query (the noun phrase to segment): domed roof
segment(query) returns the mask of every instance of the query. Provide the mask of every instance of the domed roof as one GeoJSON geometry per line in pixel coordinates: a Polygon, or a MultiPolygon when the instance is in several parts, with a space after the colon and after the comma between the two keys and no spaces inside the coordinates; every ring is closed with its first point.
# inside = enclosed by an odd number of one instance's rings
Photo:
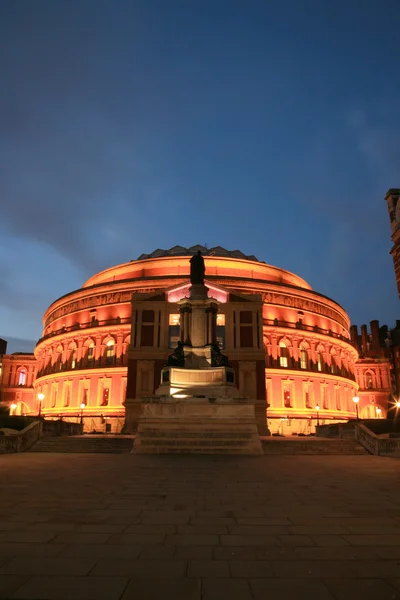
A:
{"type": "Polygon", "coordinates": [[[181,256],[192,255],[200,251],[203,256],[217,256],[234,258],[238,258],[251,261],[260,262],[254,255],[246,255],[239,250],[228,250],[220,246],[209,248],[201,245],[197,245],[187,248],[177,245],[167,250],[163,249],[157,249],[149,254],[141,254],[137,260],[142,260],[152,258],[157,258],[171,256],[181,256]]]}

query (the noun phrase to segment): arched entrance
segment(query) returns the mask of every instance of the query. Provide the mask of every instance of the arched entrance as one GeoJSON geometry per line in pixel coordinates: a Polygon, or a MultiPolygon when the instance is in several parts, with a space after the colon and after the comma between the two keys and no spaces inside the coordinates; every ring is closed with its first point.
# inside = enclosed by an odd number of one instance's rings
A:
{"type": "Polygon", "coordinates": [[[360,411],[360,415],[359,415],[361,419],[382,419],[386,418],[386,409],[381,406],[377,404],[369,404],[362,407],[360,411]]]}

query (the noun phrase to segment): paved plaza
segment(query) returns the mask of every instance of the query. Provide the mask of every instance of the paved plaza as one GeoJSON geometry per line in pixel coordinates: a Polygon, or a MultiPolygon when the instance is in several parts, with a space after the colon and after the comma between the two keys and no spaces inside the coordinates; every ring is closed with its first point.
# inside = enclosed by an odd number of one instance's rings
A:
{"type": "Polygon", "coordinates": [[[400,600],[400,460],[368,456],[274,456],[252,457],[98,455],[87,454],[19,454],[0,457],[0,598],[47,600],[157,600],[161,598],[179,600],[283,600],[297,598],[311,600],[400,600]]]}

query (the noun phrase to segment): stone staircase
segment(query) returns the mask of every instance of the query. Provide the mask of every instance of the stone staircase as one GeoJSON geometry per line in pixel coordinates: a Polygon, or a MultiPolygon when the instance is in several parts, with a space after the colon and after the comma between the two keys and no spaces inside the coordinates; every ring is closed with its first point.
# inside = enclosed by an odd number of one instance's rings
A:
{"type": "Polygon", "coordinates": [[[365,448],[354,440],[344,439],[307,438],[298,437],[288,438],[281,438],[269,437],[262,439],[262,443],[264,454],[269,455],[367,455],[369,454],[365,448]]]}
{"type": "Polygon", "coordinates": [[[29,452],[66,453],[130,453],[132,449],[134,438],[130,436],[108,436],[83,435],[79,436],[51,437],[42,437],[35,445],[30,448],[29,452]]]}
{"type": "Polygon", "coordinates": [[[187,420],[181,421],[150,419],[142,419],[139,426],[134,448],[134,453],[149,454],[236,454],[242,455],[255,454],[262,455],[262,449],[256,425],[254,422],[246,422],[246,420],[232,424],[232,420],[219,419],[218,422],[206,421],[198,419],[193,421],[187,420]]]}

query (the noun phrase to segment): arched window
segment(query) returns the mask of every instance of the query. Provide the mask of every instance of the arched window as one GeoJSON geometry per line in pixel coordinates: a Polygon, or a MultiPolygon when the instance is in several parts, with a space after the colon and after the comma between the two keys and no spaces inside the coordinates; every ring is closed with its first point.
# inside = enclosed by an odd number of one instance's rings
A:
{"type": "Polygon", "coordinates": [[[300,348],[300,368],[303,369],[307,369],[308,367],[308,356],[306,347],[303,345],[301,345],[300,348]]]}
{"type": "Polygon", "coordinates": [[[280,352],[279,363],[281,367],[287,368],[288,366],[288,357],[289,355],[287,346],[285,342],[281,341],[279,344],[280,352]]]}
{"type": "Polygon", "coordinates": [[[94,363],[94,352],[95,346],[93,342],[91,342],[88,347],[87,350],[87,365],[88,367],[92,367],[94,363]]]}
{"type": "Polygon", "coordinates": [[[320,372],[322,372],[324,368],[324,361],[322,353],[323,352],[319,349],[317,349],[317,370],[320,372]]]}
{"type": "Polygon", "coordinates": [[[115,345],[114,340],[110,340],[107,342],[106,351],[106,365],[110,365],[114,364],[115,354],[115,345]]]}
{"type": "Polygon", "coordinates": [[[76,368],[77,358],[77,348],[75,345],[72,349],[71,360],[71,369],[75,369],[76,368]]]}
{"type": "Polygon", "coordinates": [[[373,389],[374,385],[373,384],[373,379],[372,374],[371,372],[367,372],[365,375],[365,385],[366,389],[373,389]]]}
{"type": "Polygon", "coordinates": [[[18,381],[18,385],[24,386],[25,385],[26,385],[27,374],[27,370],[24,368],[19,371],[18,381]]]}

